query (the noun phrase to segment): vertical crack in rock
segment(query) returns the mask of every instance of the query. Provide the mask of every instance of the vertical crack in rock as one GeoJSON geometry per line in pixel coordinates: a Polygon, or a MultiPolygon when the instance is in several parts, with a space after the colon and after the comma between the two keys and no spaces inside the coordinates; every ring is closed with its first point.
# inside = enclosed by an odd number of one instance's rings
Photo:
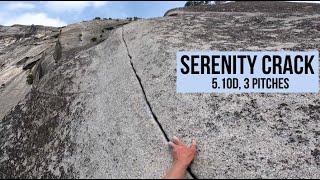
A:
{"type": "Polygon", "coordinates": [[[142,83],[141,79],[137,73],[135,68],[134,68],[132,60],[132,56],[130,55],[128,47],[124,37],[124,29],[122,26],[122,38],[126,48],[128,57],[129,57],[131,66],[137,79],[138,79],[138,81],[142,90],[142,92],[144,96],[144,98],[151,113],[153,118],[156,122],[163,134],[165,138],[168,142],[170,141],[168,136],[164,130],[162,126],[158,120],[152,109],[150,104],[148,100],[143,86],[142,87],[142,83]]]}
{"type": "MultiPolygon", "coordinates": [[[[128,47],[124,37],[124,27],[122,27],[122,37],[124,44],[126,48],[127,54],[129,58],[130,64],[139,83],[145,100],[153,118],[162,132],[164,136],[168,143],[170,140],[167,134],[161,124],[158,120],[157,116],[155,114],[152,109],[150,104],[148,100],[143,86],[142,83],[141,79],[137,73],[135,68],[134,67],[132,60],[132,56],[130,55],[128,47]]],[[[187,168],[188,173],[192,176],[193,179],[198,179],[196,175],[192,172],[190,167],[187,168]]]]}

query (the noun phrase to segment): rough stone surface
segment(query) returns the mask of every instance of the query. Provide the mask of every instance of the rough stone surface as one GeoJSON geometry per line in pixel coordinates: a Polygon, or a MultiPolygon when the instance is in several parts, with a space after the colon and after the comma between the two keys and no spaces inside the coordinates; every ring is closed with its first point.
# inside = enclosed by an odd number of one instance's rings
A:
{"type": "MultiPolygon", "coordinates": [[[[153,120],[131,65],[122,36],[122,29],[115,30],[107,41],[80,53],[82,47],[67,44],[68,28],[61,30],[60,39],[62,50],[61,58],[55,64],[52,56],[46,58],[44,62],[49,60],[53,65],[28,94],[11,112],[2,119],[0,126],[0,142],[1,146],[0,171],[0,178],[28,178],[32,177],[39,178],[115,178],[120,177],[125,178],[154,178],[163,176],[171,161],[165,138],[158,127],[157,123],[153,120]]],[[[94,44],[89,40],[83,46],[89,47],[94,44]]],[[[27,62],[31,58],[24,58],[20,64],[27,62]]]]}
{"type": "Polygon", "coordinates": [[[201,13],[208,12],[244,12],[267,13],[285,13],[302,12],[305,14],[317,14],[320,10],[320,6],[315,4],[305,3],[299,3],[285,2],[275,3],[271,1],[236,1],[231,3],[226,3],[214,5],[192,6],[180,8],[175,8],[170,10],[165,13],[165,16],[174,16],[178,14],[178,12],[182,13],[184,12],[188,13],[193,12],[203,12],[201,13]]]}
{"type": "Polygon", "coordinates": [[[80,53],[73,58],[65,60],[55,66],[55,70],[43,78],[37,89],[33,89],[23,101],[7,116],[3,120],[0,127],[1,132],[6,132],[1,134],[1,151],[4,155],[1,159],[0,171],[4,173],[3,178],[16,177],[57,178],[69,178],[73,177],[82,178],[114,178],[118,177],[129,178],[154,178],[163,176],[168,167],[162,164],[170,164],[170,155],[167,149],[166,142],[156,124],[153,120],[144,100],[141,90],[129,62],[129,58],[125,52],[126,48],[122,39],[122,31],[118,30],[105,42],[87,51],[80,53]]]}
{"type": "Polygon", "coordinates": [[[11,27],[1,26],[0,29],[0,84],[2,85],[0,88],[0,119],[22,99],[23,99],[32,87],[26,83],[26,77],[31,73],[30,69],[32,69],[36,62],[40,59],[44,52],[52,50],[55,39],[52,35],[58,32],[57,28],[38,26],[25,26],[15,25],[11,27]]]}
{"type": "Polygon", "coordinates": [[[222,51],[291,50],[295,51],[320,50],[319,14],[306,14],[299,12],[293,13],[282,13],[216,12],[185,12],[178,16],[171,16],[133,23],[124,27],[128,41],[128,47],[131,51],[133,62],[141,79],[151,106],[169,136],[174,135],[181,136],[186,141],[193,137],[199,140],[199,149],[198,156],[192,167],[193,172],[201,178],[297,178],[302,177],[315,178],[320,177],[320,170],[318,154],[319,145],[319,104],[320,100],[318,94],[265,94],[261,93],[245,94],[205,94],[201,93],[189,94],[182,94],[176,93],[176,84],[175,55],[177,51],[217,50],[222,51]]]}
{"type": "Polygon", "coordinates": [[[2,26],[0,28],[0,85],[4,85],[0,87],[0,119],[22,99],[23,99],[30,90],[31,86],[26,84],[26,78],[30,73],[35,77],[34,86],[36,86],[41,77],[47,74],[57,62],[62,58],[66,59],[70,56],[73,57],[76,53],[87,49],[100,43],[106,39],[111,31],[110,27],[115,28],[129,22],[128,20],[94,20],[90,21],[74,24],[61,28],[38,26],[29,26],[15,25],[10,27],[2,26]],[[92,42],[91,38],[97,37],[97,42],[92,42]]]}
{"type": "MultiPolygon", "coordinates": [[[[267,93],[237,94],[216,93],[206,94],[201,93],[183,94],[176,93],[176,51],[209,50],[232,51],[293,50],[297,51],[320,50],[320,16],[317,12],[319,5],[273,2],[275,3],[239,2],[225,4],[219,8],[211,6],[177,9],[168,12],[165,17],[135,21],[123,26],[127,21],[111,21],[95,20],[71,25],[58,29],[51,29],[48,38],[39,40],[36,47],[30,45],[36,43],[27,39],[28,45],[10,50],[2,50],[20,43],[12,41],[13,34],[21,31],[20,26],[0,27],[6,38],[0,38],[1,49],[0,63],[5,62],[5,71],[0,70],[0,82],[9,82],[6,78],[19,77],[4,87],[0,86],[0,178],[20,177],[27,178],[158,178],[164,175],[172,160],[166,142],[166,137],[178,136],[189,144],[191,138],[196,138],[199,144],[198,155],[191,168],[192,173],[198,178],[320,178],[320,129],[319,125],[320,107],[320,99],[318,94],[271,94],[267,93]],[[15,107],[10,111],[2,108],[14,95],[5,93],[17,86],[23,94],[8,106],[15,107]],[[30,73],[34,74],[35,81],[32,87],[25,85],[25,76],[30,73]],[[22,68],[29,65],[36,62],[31,69],[23,72],[22,68]],[[58,39],[61,44],[61,49],[57,51],[56,46],[58,39]],[[106,35],[100,36],[106,26],[106,35]],[[92,41],[93,36],[97,37],[97,41],[92,41]],[[284,6],[286,11],[279,12],[284,6]],[[10,56],[16,57],[6,61],[10,56]],[[62,57],[55,59],[56,54],[62,57]]],[[[24,27],[28,33],[38,37],[34,27],[24,27]]]]}

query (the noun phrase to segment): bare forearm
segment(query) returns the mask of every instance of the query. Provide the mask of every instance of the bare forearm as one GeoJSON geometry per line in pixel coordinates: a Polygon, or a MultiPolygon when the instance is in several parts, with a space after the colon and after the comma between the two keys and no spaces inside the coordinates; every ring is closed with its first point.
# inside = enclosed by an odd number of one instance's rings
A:
{"type": "Polygon", "coordinates": [[[181,140],[176,137],[173,137],[172,142],[171,141],[168,143],[172,150],[173,160],[174,158],[173,164],[172,166],[164,177],[164,179],[183,179],[185,178],[185,174],[188,167],[190,165],[194,159],[196,154],[197,145],[195,140],[192,141],[192,146],[190,147],[187,146],[181,142],[181,140]]]}
{"type": "Polygon", "coordinates": [[[165,176],[164,179],[183,179],[185,178],[185,174],[187,167],[188,166],[178,163],[174,163],[172,167],[169,170],[165,176]]]}

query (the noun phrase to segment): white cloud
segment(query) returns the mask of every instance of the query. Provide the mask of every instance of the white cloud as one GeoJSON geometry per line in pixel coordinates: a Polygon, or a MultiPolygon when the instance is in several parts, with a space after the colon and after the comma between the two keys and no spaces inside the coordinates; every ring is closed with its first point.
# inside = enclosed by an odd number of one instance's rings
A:
{"type": "Polygon", "coordinates": [[[3,20],[5,21],[0,23],[3,24],[6,26],[10,26],[14,24],[31,25],[33,24],[36,25],[52,26],[59,27],[64,26],[67,24],[64,22],[57,18],[49,18],[46,14],[42,13],[27,13],[14,17],[13,17],[8,20],[3,20]]]}
{"type": "Polygon", "coordinates": [[[105,1],[93,1],[92,4],[93,2],[93,6],[97,8],[105,5],[109,2],[105,1]]]}
{"type": "Polygon", "coordinates": [[[109,2],[105,1],[48,1],[50,2],[46,2],[46,8],[49,8],[47,9],[60,12],[63,11],[81,11],[85,9],[85,8],[92,7],[97,8],[105,5],[109,2]]]}
{"type": "Polygon", "coordinates": [[[8,5],[6,8],[8,10],[18,10],[23,9],[27,10],[30,9],[34,9],[35,7],[36,6],[31,3],[23,2],[13,2],[9,4],[8,5]]]}

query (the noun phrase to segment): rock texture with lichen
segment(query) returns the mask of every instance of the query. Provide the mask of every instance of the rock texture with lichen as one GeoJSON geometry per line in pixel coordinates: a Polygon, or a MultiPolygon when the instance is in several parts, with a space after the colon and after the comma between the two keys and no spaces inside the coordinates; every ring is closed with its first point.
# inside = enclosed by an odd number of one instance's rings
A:
{"type": "Polygon", "coordinates": [[[285,94],[266,93],[238,94],[205,94],[201,93],[189,94],[176,94],[176,84],[175,55],[177,51],[242,51],[285,50],[296,51],[319,50],[320,44],[320,5],[312,4],[281,2],[234,2],[220,5],[182,8],[170,10],[162,18],[144,19],[131,22],[124,20],[95,20],[71,25],[61,28],[54,28],[34,26],[24,26],[0,27],[0,83],[5,85],[0,87],[0,178],[158,178],[164,175],[172,160],[166,143],[174,134],[190,144],[190,138],[196,138],[199,144],[197,157],[188,171],[190,178],[320,178],[320,97],[317,93],[285,94]],[[27,74],[33,74],[33,86],[25,84],[27,74]]]}

